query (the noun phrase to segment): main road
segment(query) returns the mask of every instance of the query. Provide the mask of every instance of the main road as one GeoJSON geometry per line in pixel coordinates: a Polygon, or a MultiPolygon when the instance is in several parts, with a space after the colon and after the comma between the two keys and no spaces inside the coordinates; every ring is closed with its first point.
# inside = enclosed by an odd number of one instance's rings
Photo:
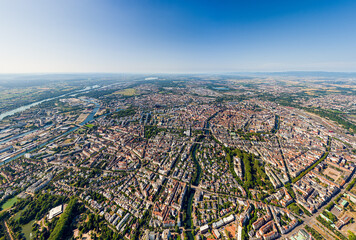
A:
{"type": "MultiPolygon", "coordinates": [[[[327,205],[326,203],[326,205],[317,210],[317,212],[315,213],[313,213],[313,215],[309,217],[310,216],[307,216],[302,219],[303,221],[303,223],[298,226],[289,233],[283,236],[288,237],[295,233],[300,229],[307,225],[310,226],[312,222],[317,222],[316,217],[320,215],[325,209],[327,205]]],[[[333,197],[329,202],[331,202],[335,200],[338,196],[343,195],[346,191],[346,189],[344,187],[340,192],[333,197]]],[[[352,177],[350,181],[351,183],[352,179],[352,177]]]]}

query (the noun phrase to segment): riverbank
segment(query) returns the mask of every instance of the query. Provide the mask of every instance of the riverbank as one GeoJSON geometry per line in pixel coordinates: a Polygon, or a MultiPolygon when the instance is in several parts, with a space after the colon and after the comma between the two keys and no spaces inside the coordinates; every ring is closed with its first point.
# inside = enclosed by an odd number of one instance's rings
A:
{"type": "Polygon", "coordinates": [[[7,111],[0,114],[0,121],[9,116],[11,116],[17,113],[19,113],[26,110],[30,108],[38,105],[44,102],[50,101],[56,99],[70,95],[81,93],[95,89],[99,87],[98,85],[94,85],[94,86],[87,87],[83,89],[79,90],[77,90],[57,96],[45,99],[29,104],[16,108],[12,110],[7,111]]]}
{"type": "Polygon", "coordinates": [[[37,145],[34,145],[33,148],[23,150],[18,154],[12,156],[1,162],[0,161],[0,166],[11,161],[20,157],[27,153],[43,147],[48,144],[53,142],[62,137],[67,135],[72,132],[78,129],[88,123],[96,119],[95,117],[94,119],[95,114],[97,113],[100,108],[100,105],[97,103],[96,102],[87,100],[89,102],[95,104],[95,107],[85,120],[78,125],[69,129],[65,132],[58,136],[45,141],[37,145]]]}

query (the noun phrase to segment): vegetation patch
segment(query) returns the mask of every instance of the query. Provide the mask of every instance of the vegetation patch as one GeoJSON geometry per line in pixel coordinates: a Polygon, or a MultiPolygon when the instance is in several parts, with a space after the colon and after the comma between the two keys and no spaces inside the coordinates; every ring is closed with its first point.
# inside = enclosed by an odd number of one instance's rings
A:
{"type": "Polygon", "coordinates": [[[316,219],[323,225],[333,232],[336,235],[341,239],[343,240],[347,240],[347,238],[340,232],[333,227],[330,222],[327,221],[320,216],[319,215],[316,219]]]}
{"type": "Polygon", "coordinates": [[[88,128],[93,128],[95,126],[92,124],[88,124],[84,126],[88,128]]]}
{"type": "Polygon", "coordinates": [[[145,126],[144,129],[144,137],[148,139],[155,137],[159,132],[166,131],[166,129],[164,128],[159,128],[156,126],[145,126]]]}
{"type": "Polygon", "coordinates": [[[317,240],[321,240],[325,239],[322,235],[313,228],[307,225],[306,224],[305,229],[306,231],[310,233],[313,237],[313,238],[317,240]]]}
{"type": "Polygon", "coordinates": [[[65,238],[66,235],[68,235],[70,223],[72,220],[77,210],[76,208],[77,206],[77,202],[75,198],[72,198],[69,202],[65,210],[61,215],[53,231],[50,235],[49,240],[59,240],[65,238]]]}
{"type": "Polygon", "coordinates": [[[127,88],[129,89],[125,89],[120,91],[118,91],[113,94],[120,94],[126,96],[131,96],[136,95],[137,90],[133,88],[127,88]]]}
{"type": "Polygon", "coordinates": [[[124,110],[120,110],[111,114],[112,117],[115,118],[119,118],[133,115],[137,112],[134,109],[130,108],[124,110]]]}

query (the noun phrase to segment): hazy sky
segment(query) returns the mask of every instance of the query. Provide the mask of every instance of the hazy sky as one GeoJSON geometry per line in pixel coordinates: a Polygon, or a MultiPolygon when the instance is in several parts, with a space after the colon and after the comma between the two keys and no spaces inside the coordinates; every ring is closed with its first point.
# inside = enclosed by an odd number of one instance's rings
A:
{"type": "Polygon", "coordinates": [[[214,1],[206,0],[119,0],[113,1],[95,0],[0,0],[0,73],[50,72],[201,72],[224,71],[276,71],[299,70],[356,71],[356,0],[286,0],[282,1],[266,0],[218,0],[214,1]]]}

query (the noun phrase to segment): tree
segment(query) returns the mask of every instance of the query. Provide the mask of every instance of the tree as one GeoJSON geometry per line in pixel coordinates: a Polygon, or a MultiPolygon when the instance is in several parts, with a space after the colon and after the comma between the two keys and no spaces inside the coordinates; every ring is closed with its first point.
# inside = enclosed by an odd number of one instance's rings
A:
{"type": "Polygon", "coordinates": [[[356,235],[352,232],[349,230],[348,233],[349,235],[348,236],[349,240],[356,240],[356,235]]]}

